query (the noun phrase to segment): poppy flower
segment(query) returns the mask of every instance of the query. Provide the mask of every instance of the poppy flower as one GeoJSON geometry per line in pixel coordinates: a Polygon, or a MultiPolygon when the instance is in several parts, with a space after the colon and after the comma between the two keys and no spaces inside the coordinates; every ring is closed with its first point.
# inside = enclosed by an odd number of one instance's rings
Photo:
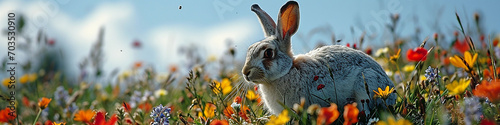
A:
{"type": "Polygon", "coordinates": [[[355,103],[351,103],[353,104],[348,104],[345,106],[344,107],[344,125],[350,125],[355,123],[358,122],[358,117],[359,111],[356,106],[358,105],[355,103]]]}
{"type": "Polygon", "coordinates": [[[0,110],[0,123],[4,123],[14,120],[16,118],[16,114],[14,112],[13,116],[11,113],[10,115],[11,111],[8,107],[4,108],[6,109],[0,110]]]}
{"type": "Polygon", "coordinates": [[[109,120],[110,121],[106,121],[105,117],[105,113],[101,112],[98,112],[95,117],[95,119],[93,125],[114,125],[117,120],[118,120],[116,114],[115,114],[112,116],[111,117],[109,120]]]}
{"type": "Polygon", "coordinates": [[[426,58],[427,52],[428,51],[424,48],[422,47],[418,47],[414,49],[409,49],[407,52],[407,59],[410,61],[418,62],[419,61],[425,61],[427,57],[426,58]]]}
{"type": "Polygon", "coordinates": [[[317,121],[317,125],[328,124],[330,124],[334,122],[339,116],[340,115],[338,110],[337,109],[337,105],[333,103],[331,103],[330,107],[325,107],[321,108],[318,114],[317,121]]]}
{"type": "Polygon", "coordinates": [[[462,40],[462,41],[458,39],[457,39],[453,45],[453,48],[457,50],[458,52],[463,53],[469,50],[470,49],[468,44],[467,42],[468,36],[467,39],[462,40]]]}

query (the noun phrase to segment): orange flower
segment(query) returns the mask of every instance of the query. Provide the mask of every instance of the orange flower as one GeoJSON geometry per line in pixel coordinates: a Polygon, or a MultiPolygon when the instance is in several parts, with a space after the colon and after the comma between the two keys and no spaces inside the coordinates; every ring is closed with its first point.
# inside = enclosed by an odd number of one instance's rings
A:
{"type": "Polygon", "coordinates": [[[407,59],[410,61],[414,61],[416,62],[421,61],[425,61],[427,57],[426,58],[427,52],[426,48],[418,47],[414,49],[409,49],[407,52],[407,59]]]}
{"type": "Polygon", "coordinates": [[[250,121],[249,117],[247,116],[248,112],[250,109],[246,106],[242,105],[241,108],[240,113],[239,111],[239,116],[245,120],[248,121],[250,121]]]}
{"type": "Polygon", "coordinates": [[[15,112],[11,112],[11,111],[8,107],[4,108],[6,109],[0,110],[0,123],[5,123],[13,120],[17,117],[16,116],[15,112]]]}
{"type": "Polygon", "coordinates": [[[113,114],[109,120],[110,121],[106,121],[105,118],[105,113],[101,112],[98,112],[95,118],[93,125],[114,125],[117,120],[118,120],[116,114],[113,114]]]}
{"type": "Polygon", "coordinates": [[[356,106],[358,105],[355,103],[351,104],[347,104],[345,107],[344,105],[344,125],[350,125],[355,123],[358,122],[358,117],[359,111],[356,106]]]}
{"type": "Polygon", "coordinates": [[[490,81],[492,82],[487,82],[486,80],[482,80],[484,81],[480,84],[472,91],[475,96],[481,97],[485,97],[489,99],[490,101],[495,102],[500,101],[500,81],[496,80],[490,81]]]}
{"type": "Polygon", "coordinates": [[[224,109],[224,111],[223,112],[226,117],[230,118],[233,116],[231,115],[235,113],[233,108],[229,105],[224,109]]]}
{"type": "Polygon", "coordinates": [[[148,112],[152,109],[152,105],[148,102],[144,103],[143,103],[139,105],[138,104],[138,108],[144,110],[142,111],[148,112]]]}
{"type": "Polygon", "coordinates": [[[461,41],[457,39],[454,44],[453,47],[454,48],[458,51],[463,54],[464,52],[469,50],[470,49],[467,42],[468,36],[466,40],[465,38],[462,43],[461,41]]]}
{"type": "Polygon", "coordinates": [[[43,97],[39,102],[38,105],[40,108],[41,110],[42,108],[42,110],[46,108],[52,99],[47,98],[43,97]]]}
{"type": "Polygon", "coordinates": [[[321,108],[319,113],[318,114],[317,121],[317,125],[328,124],[330,124],[334,122],[339,116],[339,111],[337,109],[337,105],[335,103],[331,103],[331,106],[329,107],[325,107],[321,108]]]}
{"type": "Polygon", "coordinates": [[[229,125],[229,122],[226,120],[214,120],[209,124],[212,125],[229,125]]]}
{"type": "Polygon", "coordinates": [[[74,120],[77,121],[83,122],[86,123],[90,123],[88,124],[92,123],[90,122],[96,113],[96,112],[89,109],[90,110],[81,110],[76,113],[75,116],[74,120]]]}
{"type": "MultiPolygon", "coordinates": [[[[494,78],[494,74],[493,70],[494,71],[492,66],[490,66],[489,69],[484,69],[483,72],[483,77],[485,78],[489,78],[493,79],[494,78]]],[[[495,71],[497,75],[500,74],[500,67],[497,67],[495,71]]]]}

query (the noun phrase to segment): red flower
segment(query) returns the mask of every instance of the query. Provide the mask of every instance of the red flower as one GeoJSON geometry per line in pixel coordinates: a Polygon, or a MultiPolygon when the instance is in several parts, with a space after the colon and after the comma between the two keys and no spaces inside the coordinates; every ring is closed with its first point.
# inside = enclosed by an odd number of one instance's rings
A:
{"type": "Polygon", "coordinates": [[[314,81],[317,81],[319,78],[319,76],[314,76],[314,81]]]}
{"type": "Polygon", "coordinates": [[[348,47],[350,47],[350,44],[348,43],[345,45],[348,47]]]}
{"type": "Polygon", "coordinates": [[[142,111],[148,112],[152,109],[152,105],[148,102],[144,103],[140,104],[139,103],[138,108],[144,110],[142,111]]]}
{"type": "Polygon", "coordinates": [[[229,125],[229,122],[226,120],[216,120],[218,119],[214,120],[209,124],[212,125],[229,125]]]}
{"type": "Polygon", "coordinates": [[[320,84],[317,86],[317,90],[320,90],[324,88],[326,86],[324,84],[320,84]]]}
{"type": "Polygon", "coordinates": [[[129,104],[124,101],[122,104],[122,105],[124,108],[126,112],[130,111],[131,108],[129,104]]]}
{"type": "Polygon", "coordinates": [[[410,61],[425,61],[427,57],[426,58],[427,52],[426,48],[418,47],[414,49],[409,49],[407,53],[407,59],[410,61]]]}
{"type": "Polygon", "coordinates": [[[234,102],[237,102],[235,103],[240,104],[242,100],[240,96],[236,96],[238,97],[235,97],[234,102]]]}
{"type": "Polygon", "coordinates": [[[469,50],[468,41],[467,43],[468,36],[467,39],[462,40],[464,41],[461,41],[457,39],[453,46],[453,48],[454,48],[459,51],[459,52],[463,54],[464,52],[469,50]]]}
{"type": "Polygon", "coordinates": [[[0,123],[3,123],[11,121],[15,119],[16,118],[16,114],[15,112],[11,114],[11,110],[7,107],[5,109],[1,110],[0,111],[0,123]]]}
{"type": "Polygon", "coordinates": [[[93,125],[114,125],[117,120],[118,120],[116,114],[113,115],[109,120],[110,121],[106,121],[105,119],[105,115],[104,114],[106,113],[100,112],[99,111],[95,117],[95,119],[93,125]]]}

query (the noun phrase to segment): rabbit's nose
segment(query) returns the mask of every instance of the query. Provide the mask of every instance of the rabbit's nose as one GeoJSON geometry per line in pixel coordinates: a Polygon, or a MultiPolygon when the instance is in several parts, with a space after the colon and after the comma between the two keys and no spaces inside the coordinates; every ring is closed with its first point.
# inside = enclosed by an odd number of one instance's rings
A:
{"type": "Polygon", "coordinates": [[[246,72],[243,74],[248,77],[251,71],[250,70],[246,72]]]}

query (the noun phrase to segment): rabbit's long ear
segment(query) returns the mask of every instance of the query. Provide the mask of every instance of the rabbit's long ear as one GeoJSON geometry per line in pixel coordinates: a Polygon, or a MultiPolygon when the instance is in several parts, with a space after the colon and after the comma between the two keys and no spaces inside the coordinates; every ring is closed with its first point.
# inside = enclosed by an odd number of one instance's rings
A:
{"type": "Polygon", "coordinates": [[[284,4],[280,10],[280,12],[278,18],[278,22],[277,33],[276,35],[284,40],[289,42],[289,38],[297,31],[299,24],[299,17],[300,19],[299,11],[299,7],[297,2],[295,1],[288,1],[285,5],[284,4]]]}
{"type": "Polygon", "coordinates": [[[256,4],[254,4],[251,6],[251,10],[256,13],[261,23],[262,27],[263,28],[265,37],[267,37],[275,34],[276,32],[276,25],[273,19],[264,11],[256,4]]]}

